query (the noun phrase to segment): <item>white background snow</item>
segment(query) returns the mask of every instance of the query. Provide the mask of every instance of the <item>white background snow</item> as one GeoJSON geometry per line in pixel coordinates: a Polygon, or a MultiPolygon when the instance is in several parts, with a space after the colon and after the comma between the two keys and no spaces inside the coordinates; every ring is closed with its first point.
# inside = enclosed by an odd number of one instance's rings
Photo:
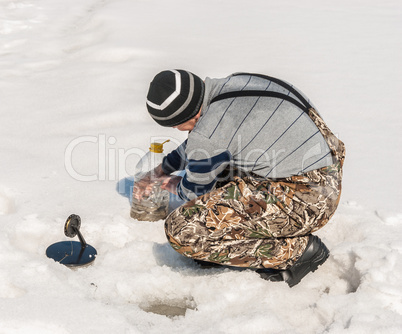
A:
{"type": "Polygon", "coordinates": [[[0,0],[0,333],[357,333],[400,333],[402,329],[401,137],[402,119],[400,100],[402,89],[402,3],[397,0],[299,1],[185,0],[0,0]],[[263,73],[291,82],[309,96],[333,131],[345,142],[347,150],[342,198],[338,211],[328,225],[317,233],[331,250],[331,256],[324,265],[291,290],[286,284],[266,282],[252,271],[237,272],[226,269],[201,269],[190,260],[179,255],[166,243],[162,221],[154,223],[134,221],[129,215],[129,200],[116,191],[116,182],[132,173],[140,155],[154,138],[172,138],[165,148],[169,151],[185,138],[185,133],[159,127],[146,113],[145,98],[149,83],[157,72],[170,68],[184,68],[204,77],[223,77],[238,71],[263,73]],[[71,212],[81,215],[83,237],[99,251],[94,266],[73,271],[47,258],[44,252],[51,243],[67,240],[63,232],[64,222],[71,212]],[[184,316],[168,317],[154,312],[165,308],[187,310],[184,316]]]}

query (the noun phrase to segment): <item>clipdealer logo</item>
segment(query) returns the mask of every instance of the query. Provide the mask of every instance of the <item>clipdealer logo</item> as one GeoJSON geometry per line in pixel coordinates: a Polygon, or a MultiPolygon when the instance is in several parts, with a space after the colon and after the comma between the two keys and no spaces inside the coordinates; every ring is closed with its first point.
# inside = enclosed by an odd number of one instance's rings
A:
{"type": "MultiPolygon", "coordinates": [[[[116,137],[103,134],[96,135],[98,136],[88,135],[78,137],[69,142],[64,153],[64,161],[65,169],[70,176],[74,179],[82,182],[105,181],[115,181],[129,176],[133,176],[134,171],[127,172],[127,163],[128,159],[132,159],[138,161],[148,152],[148,147],[141,148],[135,147],[128,148],[116,147],[117,141],[116,137]],[[77,151],[86,147],[86,153],[97,157],[90,164],[93,172],[85,174],[84,170],[89,168],[77,167],[78,163],[73,163],[80,160],[85,153],[77,151]],[[95,163],[97,166],[94,168],[95,163]]],[[[162,142],[168,139],[176,145],[180,145],[180,141],[171,137],[155,137],[150,137],[149,143],[156,142],[162,142]]]]}

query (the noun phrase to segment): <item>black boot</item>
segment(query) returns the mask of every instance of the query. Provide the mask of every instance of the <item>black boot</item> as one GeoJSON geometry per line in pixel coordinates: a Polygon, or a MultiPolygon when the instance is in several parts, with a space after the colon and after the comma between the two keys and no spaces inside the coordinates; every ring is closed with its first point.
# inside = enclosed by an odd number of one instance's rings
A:
{"type": "Polygon", "coordinates": [[[309,272],[313,272],[321,265],[325,262],[329,255],[329,251],[325,245],[317,236],[310,235],[306,249],[293,266],[285,270],[263,269],[258,269],[257,271],[263,279],[274,281],[285,281],[291,287],[292,287],[299,283],[309,272]]]}

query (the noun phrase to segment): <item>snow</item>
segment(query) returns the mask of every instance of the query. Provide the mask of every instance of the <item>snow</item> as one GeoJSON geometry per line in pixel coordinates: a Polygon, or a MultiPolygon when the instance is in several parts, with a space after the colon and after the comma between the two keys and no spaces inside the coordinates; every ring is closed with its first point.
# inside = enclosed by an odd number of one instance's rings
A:
{"type": "Polygon", "coordinates": [[[0,151],[0,333],[200,333],[400,333],[402,326],[401,192],[400,157],[402,118],[398,101],[402,87],[401,49],[402,5],[397,0],[373,1],[275,1],[115,0],[0,0],[0,151]],[[201,269],[190,260],[179,255],[166,243],[162,221],[152,223],[135,221],[129,217],[129,200],[116,191],[117,183],[132,174],[136,163],[153,139],[171,139],[165,148],[172,151],[186,134],[160,127],[146,114],[145,98],[150,80],[162,69],[185,68],[203,77],[222,77],[237,71],[264,73],[289,81],[304,91],[318,108],[330,127],[345,142],[347,150],[342,198],[338,211],[328,225],[317,233],[331,250],[331,257],[316,271],[290,290],[286,284],[263,281],[254,272],[223,269],[201,269]],[[54,242],[66,240],[63,231],[64,222],[71,213],[80,214],[82,221],[81,231],[87,242],[97,249],[99,255],[92,266],[73,271],[45,257],[46,248],[54,242]]]}

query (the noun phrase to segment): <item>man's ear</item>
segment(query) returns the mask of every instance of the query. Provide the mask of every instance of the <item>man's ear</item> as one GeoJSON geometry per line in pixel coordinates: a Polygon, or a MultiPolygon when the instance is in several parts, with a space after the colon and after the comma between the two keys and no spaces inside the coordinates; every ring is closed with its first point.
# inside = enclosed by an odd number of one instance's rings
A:
{"type": "Polygon", "coordinates": [[[197,121],[200,117],[201,115],[202,105],[197,115],[195,117],[197,121]]]}

